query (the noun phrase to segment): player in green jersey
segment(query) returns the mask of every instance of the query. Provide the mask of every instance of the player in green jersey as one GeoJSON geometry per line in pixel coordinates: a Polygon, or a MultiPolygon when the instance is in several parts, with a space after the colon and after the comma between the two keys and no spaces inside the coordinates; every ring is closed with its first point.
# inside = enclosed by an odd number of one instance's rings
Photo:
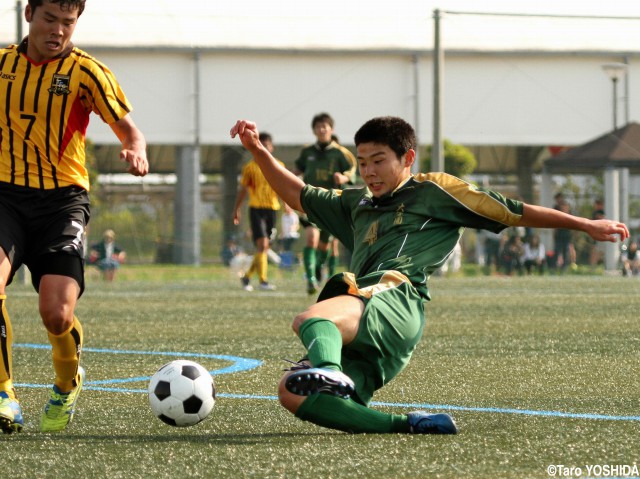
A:
{"type": "Polygon", "coordinates": [[[497,193],[477,187],[445,173],[411,174],[411,166],[415,160],[416,137],[413,128],[399,117],[382,117],[369,120],[355,135],[359,171],[366,186],[357,189],[329,190],[308,185],[279,165],[260,143],[256,125],[246,121],[236,122],[231,131],[253,155],[267,179],[285,202],[308,215],[310,220],[338,237],[352,252],[350,271],[333,276],[322,290],[317,302],[295,317],[293,327],[307,350],[307,357],[294,365],[282,378],[278,391],[280,403],[299,418],[326,427],[350,432],[455,434],[458,428],[450,415],[415,411],[404,414],[387,414],[368,407],[374,392],[395,377],[407,364],[422,334],[425,320],[423,305],[429,298],[427,283],[430,274],[443,264],[467,227],[499,231],[509,226],[528,226],[534,228],[566,228],[585,232],[595,240],[615,242],[629,237],[628,227],[617,221],[580,218],[552,209],[508,199],[497,193]]]}
{"type": "MultiPolygon", "coordinates": [[[[313,117],[311,126],[316,139],[316,143],[303,148],[295,162],[294,174],[302,176],[304,183],[329,189],[342,189],[347,184],[352,182],[356,166],[355,159],[352,153],[336,141],[334,133],[334,119],[327,113],[319,113],[313,117]]],[[[303,252],[303,260],[307,281],[307,293],[312,294],[317,292],[318,282],[322,280],[322,267],[327,261],[329,275],[334,274],[339,252],[338,241],[329,232],[320,230],[304,216],[300,222],[304,227],[306,235],[306,242],[303,252]]]]}

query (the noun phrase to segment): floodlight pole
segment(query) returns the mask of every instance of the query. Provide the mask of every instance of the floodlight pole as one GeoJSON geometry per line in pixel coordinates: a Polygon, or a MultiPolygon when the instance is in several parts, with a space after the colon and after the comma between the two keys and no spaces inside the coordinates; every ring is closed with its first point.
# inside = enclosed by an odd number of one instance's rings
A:
{"type": "Polygon", "coordinates": [[[618,78],[614,77],[613,79],[612,77],[613,91],[613,131],[617,130],[617,92],[618,78]]]}
{"type": "Polygon", "coordinates": [[[617,62],[619,63],[610,63],[602,65],[602,68],[612,81],[613,91],[613,130],[615,131],[617,128],[618,106],[618,85],[619,79],[623,77],[627,74],[628,68],[627,64],[617,62]]]}
{"type": "Polygon", "coordinates": [[[22,17],[23,13],[22,2],[21,0],[17,0],[16,5],[16,44],[20,44],[23,38],[23,28],[22,17]]]}
{"type": "Polygon", "coordinates": [[[431,154],[431,171],[444,172],[444,157],[442,145],[442,133],[441,129],[442,121],[442,82],[443,54],[440,41],[440,25],[441,13],[439,9],[435,9],[433,13],[434,23],[434,40],[433,63],[433,136],[431,154]]]}

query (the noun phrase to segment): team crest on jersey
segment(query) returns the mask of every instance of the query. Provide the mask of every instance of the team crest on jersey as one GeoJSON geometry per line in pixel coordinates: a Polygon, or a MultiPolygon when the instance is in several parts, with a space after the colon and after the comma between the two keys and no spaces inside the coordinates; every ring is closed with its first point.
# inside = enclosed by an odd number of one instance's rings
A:
{"type": "Polygon", "coordinates": [[[403,223],[403,216],[405,208],[405,204],[401,204],[396,211],[394,219],[394,223],[395,225],[399,225],[403,223]]]}
{"type": "Polygon", "coordinates": [[[51,86],[48,91],[52,94],[58,95],[58,96],[70,94],[71,92],[69,88],[70,82],[70,76],[61,74],[54,74],[52,79],[51,86]]]}
{"type": "Polygon", "coordinates": [[[364,242],[369,244],[367,245],[371,246],[377,241],[378,237],[378,228],[379,224],[377,220],[370,225],[370,226],[364,238],[364,242]]]}

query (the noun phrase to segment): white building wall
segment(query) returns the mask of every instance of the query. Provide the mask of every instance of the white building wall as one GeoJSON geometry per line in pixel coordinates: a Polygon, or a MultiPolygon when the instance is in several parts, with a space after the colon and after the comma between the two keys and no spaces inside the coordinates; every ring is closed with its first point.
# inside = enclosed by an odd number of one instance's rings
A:
{"type": "MultiPolygon", "coordinates": [[[[113,50],[102,49],[91,52],[113,70],[134,106],[133,117],[151,143],[190,143],[194,139],[196,124],[194,111],[196,98],[200,100],[200,139],[203,144],[223,144],[231,142],[227,132],[236,119],[247,118],[257,121],[260,127],[273,133],[279,144],[303,144],[311,141],[310,120],[319,111],[328,111],[336,120],[336,131],[343,143],[351,145],[354,132],[363,122],[377,115],[399,115],[418,126],[420,143],[431,144],[432,126],[432,65],[430,53],[421,52],[418,63],[417,87],[413,54],[409,52],[350,52],[246,51],[204,50],[200,56],[200,92],[196,97],[194,75],[196,70],[193,51],[113,50]]],[[[450,53],[445,56],[443,96],[443,133],[445,138],[468,145],[575,145],[593,138],[612,128],[612,83],[602,70],[602,64],[624,59],[609,53],[574,54],[478,53],[450,53]]],[[[114,143],[116,137],[96,118],[90,125],[88,135],[95,143],[114,143]]],[[[640,86],[631,82],[629,96],[630,120],[637,120],[640,113],[640,86]]],[[[619,125],[623,125],[625,111],[624,86],[622,82],[619,87],[619,125]]],[[[635,56],[629,58],[630,80],[640,76],[640,64],[635,56]]]]}

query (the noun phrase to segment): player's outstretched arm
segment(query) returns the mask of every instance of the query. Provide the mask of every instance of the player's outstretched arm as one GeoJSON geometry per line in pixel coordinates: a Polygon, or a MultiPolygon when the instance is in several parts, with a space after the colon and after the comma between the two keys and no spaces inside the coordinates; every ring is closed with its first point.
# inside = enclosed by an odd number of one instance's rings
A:
{"type": "Polygon", "coordinates": [[[282,200],[298,211],[303,211],[300,201],[300,196],[302,189],[305,185],[303,181],[281,165],[261,143],[259,137],[257,126],[254,122],[239,119],[229,132],[232,138],[238,136],[243,145],[252,155],[254,159],[261,169],[266,179],[282,200]]]}
{"type": "Polygon", "coordinates": [[[123,148],[120,153],[120,159],[128,164],[128,172],[135,176],[144,176],[149,172],[149,167],[146,152],[146,141],[142,133],[135,125],[129,114],[110,125],[112,129],[120,141],[123,148]]]}
{"type": "Polygon", "coordinates": [[[614,242],[626,240],[629,236],[629,231],[626,225],[618,221],[606,219],[593,220],[568,214],[557,210],[540,206],[528,204],[524,204],[524,208],[522,217],[519,226],[526,226],[536,228],[558,228],[582,231],[590,235],[593,240],[614,242]]]}

